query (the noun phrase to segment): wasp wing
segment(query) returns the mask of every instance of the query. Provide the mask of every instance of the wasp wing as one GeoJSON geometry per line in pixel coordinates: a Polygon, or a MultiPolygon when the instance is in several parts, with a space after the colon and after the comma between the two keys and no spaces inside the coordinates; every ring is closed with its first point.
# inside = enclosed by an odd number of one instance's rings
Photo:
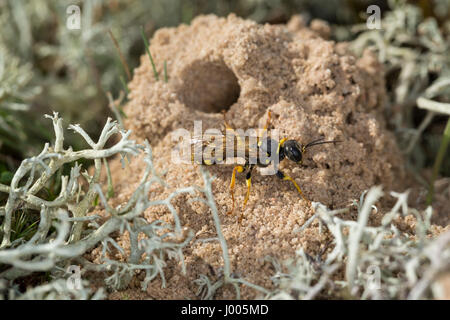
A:
{"type": "Polygon", "coordinates": [[[248,137],[233,135],[204,134],[200,136],[195,136],[189,141],[190,161],[192,163],[208,165],[219,164],[245,163],[252,159],[255,164],[257,163],[258,147],[258,137],[248,137]]]}

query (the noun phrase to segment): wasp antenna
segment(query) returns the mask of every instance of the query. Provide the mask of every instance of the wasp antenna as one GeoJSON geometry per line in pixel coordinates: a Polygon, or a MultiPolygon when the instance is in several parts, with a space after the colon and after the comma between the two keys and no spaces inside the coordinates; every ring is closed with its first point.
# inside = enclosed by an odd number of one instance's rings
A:
{"type": "Polygon", "coordinates": [[[323,137],[312,141],[308,143],[305,147],[308,146],[312,145],[316,143],[324,140],[325,138],[323,137]]]}
{"type": "Polygon", "coordinates": [[[305,149],[309,147],[311,147],[317,145],[329,143],[334,143],[343,142],[339,140],[321,141],[324,139],[322,138],[317,140],[316,140],[309,143],[305,146],[305,149]]]}

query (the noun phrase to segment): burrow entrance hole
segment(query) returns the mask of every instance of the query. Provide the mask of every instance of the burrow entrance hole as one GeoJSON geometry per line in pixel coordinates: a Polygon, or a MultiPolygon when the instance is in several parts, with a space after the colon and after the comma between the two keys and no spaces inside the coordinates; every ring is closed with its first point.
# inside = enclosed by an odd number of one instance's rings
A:
{"type": "Polygon", "coordinates": [[[217,113],[228,109],[238,100],[240,93],[240,88],[238,80],[233,72],[227,67],[223,61],[196,61],[188,66],[181,74],[179,82],[175,89],[179,98],[187,107],[209,113],[217,113]]]}

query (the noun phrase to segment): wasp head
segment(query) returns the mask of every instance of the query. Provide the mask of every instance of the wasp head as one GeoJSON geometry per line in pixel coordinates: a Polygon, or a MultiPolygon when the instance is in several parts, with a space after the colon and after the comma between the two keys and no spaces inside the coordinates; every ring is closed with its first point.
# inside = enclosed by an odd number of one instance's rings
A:
{"type": "Polygon", "coordinates": [[[281,147],[282,150],[285,157],[292,161],[297,163],[300,164],[302,163],[302,156],[306,149],[312,146],[322,144],[328,143],[332,143],[341,142],[336,140],[332,141],[323,141],[323,137],[319,139],[315,140],[303,146],[301,144],[294,140],[289,140],[282,142],[281,147]]]}
{"type": "Polygon", "coordinates": [[[302,154],[303,152],[302,147],[297,141],[293,140],[288,140],[284,142],[283,146],[283,150],[285,155],[288,159],[297,163],[301,163],[302,159],[302,154]]]}

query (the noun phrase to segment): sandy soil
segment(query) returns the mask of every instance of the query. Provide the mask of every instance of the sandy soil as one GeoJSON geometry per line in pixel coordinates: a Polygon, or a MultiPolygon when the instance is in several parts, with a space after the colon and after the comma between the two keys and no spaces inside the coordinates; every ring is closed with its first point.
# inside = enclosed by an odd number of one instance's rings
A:
{"type": "MultiPolygon", "coordinates": [[[[382,184],[386,190],[404,191],[409,182],[393,134],[387,130],[382,114],[385,98],[385,86],[382,67],[372,53],[367,50],[359,60],[348,52],[346,44],[326,40],[330,31],[325,22],[314,21],[308,29],[299,17],[295,17],[286,25],[260,25],[231,15],[226,18],[203,16],[196,18],[191,24],[157,30],[150,46],[159,74],[163,75],[163,64],[166,60],[169,82],[155,81],[148,57],[143,56],[130,85],[130,101],[125,109],[127,126],[139,142],[148,139],[152,146],[156,169],[167,171],[164,177],[170,188],[155,187],[150,196],[154,198],[164,198],[177,188],[203,183],[197,165],[171,165],[171,152],[176,145],[170,133],[179,128],[192,130],[194,120],[203,120],[203,128],[223,128],[222,110],[226,112],[226,118],[233,127],[242,129],[263,127],[268,111],[272,112],[272,128],[279,129],[281,134],[304,144],[323,135],[327,140],[338,139],[343,143],[317,146],[306,151],[303,167],[286,160],[281,163],[282,170],[295,179],[309,200],[321,202],[332,208],[347,206],[352,199],[358,199],[362,191],[374,185],[382,184]]],[[[327,232],[319,233],[315,222],[301,234],[294,233],[313,213],[309,204],[299,196],[293,185],[276,177],[254,174],[251,194],[246,209],[241,208],[246,189],[244,175],[237,177],[236,193],[237,209],[234,215],[225,214],[231,207],[229,188],[232,166],[208,166],[215,179],[213,189],[229,250],[233,271],[249,281],[270,289],[273,269],[264,259],[268,254],[280,259],[289,257],[302,246],[311,255],[317,255],[331,240],[327,232]],[[240,224],[237,217],[242,211],[245,218],[240,224]]],[[[139,292],[138,276],[128,291],[111,294],[110,299],[138,298],[173,299],[195,298],[196,286],[191,282],[202,274],[217,279],[223,263],[219,244],[215,242],[200,242],[196,240],[215,236],[212,217],[204,204],[187,202],[192,196],[182,195],[172,201],[180,214],[182,225],[194,230],[195,238],[184,252],[188,273],[182,276],[179,264],[170,263],[166,270],[168,287],[161,290],[161,280],[154,280],[146,293],[139,292]]],[[[126,169],[122,169],[118,160],[112,164],[113,179],[117,196],[112,202],[117,205],[127,200],[138,184],[144,168],[143,163],[136,159],[126,169]]],[[[165,207],[152,207],[144,213],[148,220],[160,219],[171,222],[173,217],[165,207]]],[[[216,298],[235,298],[231,287],[219,290],[216,298]]],[[[242,298],[255,298],[255,291],[242,287],[242,298]]],[[[128,248],[127,234],[119,237],[119,244],[128,248]]],[[[372,217],[371,224],[379,222],[381,213],[372,217]]],[[[388,200],[379,207],[391,205],[394,199],[388,200]]],[[[414,222],[405,222],[405,230],[412,226],[414,222]]],[[[356,217],[353,211],[347,218],[352,219],[356,217]]],[[[99,250],[92,252],[93,261],[99,250]]],[[[417,196],[424,193],[417,189],[417,196]]]]}

